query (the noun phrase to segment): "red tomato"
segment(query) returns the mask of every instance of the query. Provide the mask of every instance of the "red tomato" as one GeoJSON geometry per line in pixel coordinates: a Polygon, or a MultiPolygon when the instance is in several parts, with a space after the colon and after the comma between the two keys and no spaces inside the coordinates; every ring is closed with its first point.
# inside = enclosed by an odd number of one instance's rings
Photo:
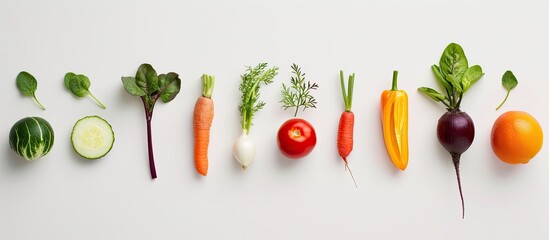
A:
{"type": "Polygon", "coordinates": [[[314,149],[317,140],[315,131],[313,126],[307,121],[303,119],[299,118],[288,119],[285,123],[283,123],[279,129],[277,139],[278,146],[282,154],[287,157],[292,159],[296,159],[301,158],[306,156],[314,149]]]}

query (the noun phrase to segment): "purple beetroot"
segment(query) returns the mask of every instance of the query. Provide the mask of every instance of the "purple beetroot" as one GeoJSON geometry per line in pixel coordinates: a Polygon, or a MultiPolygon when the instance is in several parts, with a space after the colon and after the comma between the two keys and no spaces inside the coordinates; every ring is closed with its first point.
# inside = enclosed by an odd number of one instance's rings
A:
{"type": "Polygon", "coordinates": [[[465,208],[459,169],[461,155],[470,147],[474,139],[474,124],[470,116],[466,113],[460,110],[460,105],[463,97],[467,90],[483,76],[482,68],[477,65],[468,68],[468,62],[463,50],[458,44],[452,43],[447,46],[442,55],[438,66],[434,64],[431,68],[437,80],[444,88],[445,95],[431,88],[423,87],[417,89],[436,101],[444,104],[448,111],[439,118],[437,129],[437,136],[440,143],[451,155],[456,173],[462,206],[462,218],[464,218],[465,208]]]}

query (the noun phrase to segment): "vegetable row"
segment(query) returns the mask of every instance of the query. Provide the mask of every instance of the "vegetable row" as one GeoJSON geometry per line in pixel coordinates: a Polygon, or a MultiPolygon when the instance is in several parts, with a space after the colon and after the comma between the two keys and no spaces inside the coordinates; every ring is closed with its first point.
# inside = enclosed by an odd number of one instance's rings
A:
{"type": "MultiPolygon", "coordinates": [[[[435,101],[443,104],[447,111],[439,118],[437,129],[437,137],[440,143],[449,153],[455,168],[464,218],[465,210],[459,169],[461,156],[473,143],[475,132],[473,120],[467,113],[461,110],[461,103],[468,90],[483,77],[484,73],[479,65],[470,66],[462,47],[452,42],[445,48],[438,64],[431,67],[436,80],[442,88],[442,93],[432,88],[421,87],[417,90],[435,101]]],[[[304,158],[314,150],[317,140],[314,126],[309,121],[297,117],[299,112],[310,108],[316,108],[317,102],[312,93],[320,87],[316,83],[305,80],[305,73],[294,63],[291,67],[293,75],[288,85],[282,83],[282,108],[293,111],[293,116],[281,125],[277,134],[278,148],[285,157],[292,159],[304,158]]],[[[543,133],[541,127],[534,117],[525,112],[514,111],[502,114],[493,125],[491,136],[492,149],[498,158],[505,162],[513,164],[526,163],[540,151],[543,141],[543,133]]],[[[233,144],[233,155],[245,171],[252,162],[256,153],[255,144],[249,135],[254,115],[264,107],[265,102],[260,99],[260,87],[271,84],[278,73],[279,67],[268,67],[267,63],[261,63],[254,67],[248,66],[241,78],[240,89],[241,97],[238,109],[242,118],[240,127],[243,131],[233,144]]],[[[151,124],[156,103],[158,99],[165,103],[172,101],[180,91],[181,81],[177,73],[158,74],[150,64],[141,64],[134,76],[121,78],[124,89],[129,94],[140,98],[145,112],[150,173],[153,179],[157,177],[153,148],[151,124]]],[[[408,164],[409,153],[408,144],[408,97],[406,92],[398,89],[398,71],[394,71],[391,88],[382,92],[380,99],[380,116],[386,150],[395,167],[404,171],[408,164]]],[[[196,102],[193,114],[194,160],[197,172],[206,177],[208,170],[208,154],[210,131],[214,116],[214,102],[212,98],[215,84],[215,76],[204,74],[202,78],[203,90],[196,102]]],[[[34,160],[47,154],[53,146],[54,134],[50,124],[44,119],[39,117],[27,117],[16,122],[10,131],[9,142],[11,148],[27,160],[34,160]]],[[[97,159],[103,157],[111,150],[115,139],[112,127],[106,120],[98,116],[87,116],[77,121],[73,127],[71,141],[74,149],[80,156],[90,159],[97,159]]],[[[337,130],[337,149],[356,186],[348,160],[353,148],[353,131],[355,119],[352,108],[355,75],[351,74],[346,78],[344,72],[340,71],[341,92],[344,104],[337,130]]],[[[78,97],[91,96],[102,109],[106,108],[89,90],[91,83],[85,75],[68,72],[64,78],[64,84],[71,93],[78,97]]],[[[23,95],[32,97],[41,109],[46,109],[36,98],[37,81],[29,72],[22,72],[17,76],[16,84],[23,95]]],[[[511,90],[517,86],[518,81],[510,70],[503,75],[502,84],[507,90],[506,97],[496,110],[500,108],[507,99],[511,90]]]]}

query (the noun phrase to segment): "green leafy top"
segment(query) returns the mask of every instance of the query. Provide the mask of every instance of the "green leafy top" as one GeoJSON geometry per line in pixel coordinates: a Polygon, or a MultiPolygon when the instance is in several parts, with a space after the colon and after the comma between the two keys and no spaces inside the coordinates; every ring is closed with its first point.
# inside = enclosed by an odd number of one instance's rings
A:
{"type": "Polygon", "coordinates": [[[317,83],[312,83],[309,81],[305,84],[305,73],[301,73],[301,68],[295,64],[291,64],[292,71],[295,75],[295,77],[291,77],[291,86],[287,87],[283,82],[282,85],[283,88],[282,93],[283,98],[281,102],[283,105],[284,110],[290,108],[295,107],[294,117],[296,117],[300,107],[303,107],[303,111],[308,108],[316,108],[317,103],[315,98],[311,95],[309,91],[318,89],[317,83]]]}
{"type": "Polygon", "coordinates": [[[203,94],[202,92],[203,97],[207,98],[211,98],[213,91],[213,90],[215,83],[215,76],[204,74],[202,75],[203,85],[203,94]]]}
{"type": "Polygon", "coordinates": [[[17,75],[16,80],[16,84],[21,93],[25,96],[31,96],[41,109],[45,110],[45,108],[38,100],[35,95],[35,93],[37,89],[37,81],[34,76],[24,70],[17,75]]]}
{"type": "Polygon", "coordinates": [[[349,76],[348,81],[347,91],[345,90],[344,75],[343,71],[341,69],[340,71],[340,80],[342,93],[345,105],[345,111],[350,112],[352,107],[352,100],[354,85],[355,74],[354,73],[349,76]]]}
{"type": "Polygon", "coordinates": [[[502,83],[503,87],[507,90],[507,93],[505,98],[503,101],[496,109],[497,110],[505,103],[509,95],[511,90],[515,88],[518,84],[518,81],[514,74],[509,70],[507,70],[504,74],[502,78],[502,83]]]}
{"type": "Polygon", "coordinates": [[[80,97],[84,97],[88,95],[94,99],[98,104],[101,108],[105,109],[107,107],[97,99],[89,90],[89,88],[91,84],[89,79],[87,76],[80,74],[76,74],[71,72],[67,72],[69,73],[66,73],[64,79],[64,83],[67,89],[71,91],[75,96],[80,97]]]}
{"type": "Polygon", "coordinates": [[[241,75],[241,79],[242,81],[239,87],[242,94],[241,97],[241,102],[238,107],[242,117],[241,126],[242,124],[242,129],[249,133],[252,124],[252,120],[255,113],[264,107],[265,102],[259,100],[259,91],[261,83],[267,85],[273,82],[273,78],[278,74],[279,67],[273,67],[267,70],[267,63],[260,63],[255,67],[247,66],[245,74],[241,75]]]}
{"type": "Polygon", "coordinates": [[[445,90],[445,95],[431,88],[423,87],[418,88],[418,90],[438,102],[442,102],[446,106],[448,110],[459,110],[462,99],[464,95],[472,85],[476,83],[484,74],[481,67],[478,64],[468,68],[468,61],[461,46],[455,43],[450,43],[445,49],[439,62],[439,66],[433,64],[431,68],[437,80],[445,90]]]}
{"type": "Polygon", "coordinates": [[[150,64],[142,64],[138,69],[135,77],[122,77],[123,86],[127,93],[131,95],[140,97],[142,100],[148,117],[152,117],[152,115],[156,101],[160,98],[165,103],[169,102],[174,99],[179,92],[181,85],[181,81],[177,73],[171,72],[164,74],[158,75],[154,69],[150,64]]]}

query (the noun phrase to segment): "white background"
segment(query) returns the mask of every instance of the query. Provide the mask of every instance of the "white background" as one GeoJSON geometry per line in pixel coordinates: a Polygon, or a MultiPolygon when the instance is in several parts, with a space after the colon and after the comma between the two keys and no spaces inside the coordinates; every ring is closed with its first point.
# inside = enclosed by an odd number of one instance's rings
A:
{"type": "Polygon", "coordinates": [[[0,224],[0,239],[525,239],[547,239],[549,235],[549,164],[546,147],[527,165],[513,166],[500,162],[491,151],[489,137],[492,124],[499,115],[508,110],[524,110],[534,115],[544,128],[549,128],[547,58],[549,54],[549,2],[531,0],[517,1],[268,1],[239,0],[227,1],[2,1],[0,5],[0,71],[3,113],[0,122],[0,224]],[[461,167],[467,217],[462,220],[455,174],[449,155],[437,142],[435,133],[437,121],[446,109],[417,92],[419,86],[438,87],[429,66],[437,63],[444,48],[450,41],[462,44],[471,65],[480,64],[487,74],[467,93],[461,107],[474,119],[476,130],[475,142],[462,157],[461,167]],[[300,114],[315,125],[319,142],[310,156],[297,161],[288,160],[279,155],[275,135],[279,125],[293,114],[282,110],[279,103],[282,82],[290,82],[290,64],[300,64],[308,80],[319,82],[320,87],[316,94],[319,108],[300,114]],[[251,134],[257,145],[257,157],[247,172],[242,172],[232,156],[231,148],[240,131],[237,107],[240,96],[238,85],[245,65],[254,65],[263,61],[281,68],[274,84],[262,88],[262,98],[268,105],[256,115],[251,134]],[[182,79],[182,90],[171,103],[157,103],[153,121],[154,147],[159,178],[151,182],[147,162],[145,118],[140,100],[125,93],[120,76],[133,76],[138,66],[143,62],[151,63],[159,73],[178,72],[182,79]],[[393,69],[400,70],[399,87],[408,92],[410,103],[410,161],[405,173],[395,169],[386,153],[380,128],[379,95],[389,87],[393,69]],[[209,175],[202,178],[195,173],[192,157],[192,110],[201,89],[200,76],[205,72],[218,77],[213,97],[216,105],[211,141],[209,175]],[[26,116],[45,117],[55,129],[56,141],[47,157],[28,163],[9,149],[8,134],[13,123],[26,116]],[[95,161],[84,160],[73,152],[69,138],[73,123],[87,115],[100,115],[112,124],[116,135],[115,147],[105,158],[95,161]],[[356,118],[354,150],[348,158],[359,187],[354,186],[336,150],[336,132],[339,117],[344,108],[339,86],[338,72],[356,73],[354,109],[356,118]],[[77,99],[64,89],[63,76],[68,71],[86,74],[93,81],[90,90],[108,106],[103,111],[89,98],[77,99]],[[21,96],[15,85],[15,77],[22,69],[31,72],[39,81],[37,96],[48,109],[42,112],[30,98],[21,96]],[[512,69],[520,81],[502,110],[493,110],[506,95],[500,78],[506,69],[512,69]]]}

